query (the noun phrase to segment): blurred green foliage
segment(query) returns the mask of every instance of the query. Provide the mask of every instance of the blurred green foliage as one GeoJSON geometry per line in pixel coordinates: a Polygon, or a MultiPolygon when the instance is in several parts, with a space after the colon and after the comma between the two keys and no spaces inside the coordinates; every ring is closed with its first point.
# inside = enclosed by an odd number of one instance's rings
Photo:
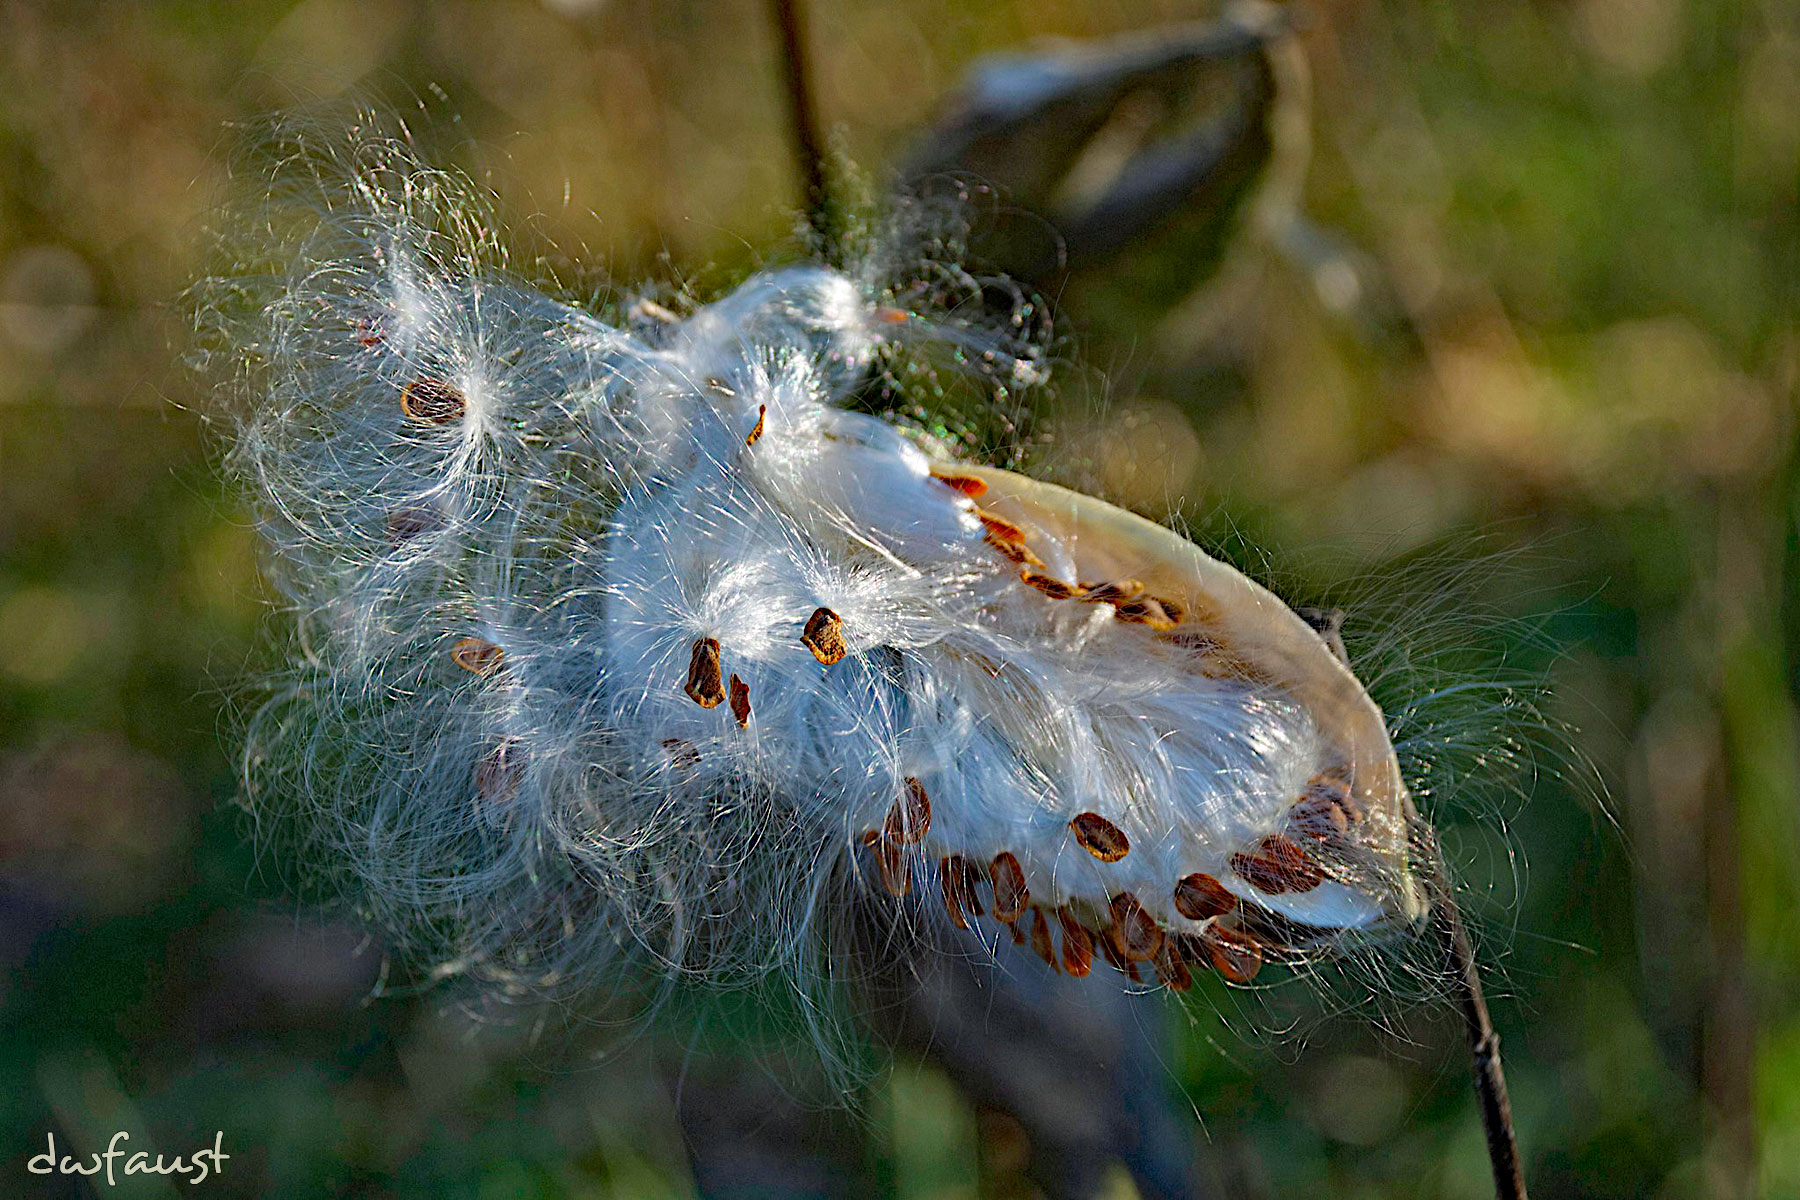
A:
{"type": "MultiPolygon", "coordinates": [[[[1555,664],[1516,647],[1521,670],[1554,669],[1556,705],[1592,775],[1544,757],[1524,803],[1438,801],[1482,916],[1534,1192],[1539,1196],[1800,1196],[1800,778],[1794,734],[1800,640],[1794,417],[1800,350],[1800,13],[1774,0],[1305,1],[1294,6],[1310,91],[1286,145],[1310,160],[1298,206],[1254,208],[1217,273],[1177,307],[1134,303],[1129,275],[1071,295],[1065,316],[1089,365],[1040,421],[1039,459],[1115,497],[1264,551],[1294,600],[1317,599],[1351,574],[1395,629],[1417,619],[1454,643],[1461,600],[1396,595],[1392,564],[1429,560],[1402,581],[1478,579],[1484,613],[1549,619],[1555,664]],[[1285,241],[1299,213],[1353,251],[1323,272],[1285,241]]],[[[236,122],[297,99],[357,91],[385,96],[426,140],[491,180],[509,211],[567,250],[569,275],[727,277],[785,242],[795,194],[762,4],[543,0],[88,3],[0,6],[0,1195],[86,1195],[24,1172],[49,1130],[79,1151],[123,1128],[170,1154],[224,1139],[234,1159],[207,1194],[254,1196],[688,1196],[666,1098],[641,1046],[589,1064],[592,1037],[473,1027],[429,995],[367,1002],[380,950],[282,900],[233,809],[228,716],[236,683],[255,667],[262,601],[253,531],[214,481],[175,296],[196,274],[236,122]]],[[[1454,1028],[1428,1010],[1311,1012],[1286,989],[1306,1039],[1269,1037],[1216,987],[1195,1010],[1170,1071],[1205,1120],[1199,1153],[1232,1196],[1482,1196],[1487,1171],[1454,1028]]],[[[846,155],[878,177],[974,58],[1043,35],[1093,36],[1207,14],[1168,2],[853,0],[812,13],[821,103],[846,155]]],[[[972,1196],[975,1120],[939,1077],[905,1067],[867,1099],[882,1177],[905,1197],[972,1196]]]]}

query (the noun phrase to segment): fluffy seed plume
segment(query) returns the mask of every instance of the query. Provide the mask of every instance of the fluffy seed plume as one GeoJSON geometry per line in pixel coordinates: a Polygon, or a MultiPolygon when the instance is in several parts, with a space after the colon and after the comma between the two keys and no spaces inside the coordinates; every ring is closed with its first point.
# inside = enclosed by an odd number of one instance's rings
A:
{"type": "Polygon", "coordinates": [[[609,978],[636,964],[712,980],[800,970],[817,942],[818,910],[841,885],[931,897],[960,928],[989,913],[1055,969],[1084,977],[1099,952],[1130,980],[1150,970],[1181,988],[1193,966],[1248,980],[1273,939],[1291,951],[1346,931],[1411,926],[1423,913],[1404,822],[1405,791],[1380,711],[1319,635],[1270,593],[1169,531],[1083,495],[950,455],[940,443],[843,405],[851,393],[909,356],[944,349],[1009,390],[1037,381],[1040,354],[1022,334],[959,323],[954,270],[767,270],[711,304],[612,321],[523,283],[497,242],[485,198],[463,178],[422,167],[401,143],[356,141],[334,151],[292,138],[280,143],[274,210],[244,224],[273,232],[203,290],[203,332],[218,361],[238,368],[229,396],[231,465],[253,500],[304,649],[249,728],[247,799],[403,945],[440,965],[531,986],[609,978]]]}

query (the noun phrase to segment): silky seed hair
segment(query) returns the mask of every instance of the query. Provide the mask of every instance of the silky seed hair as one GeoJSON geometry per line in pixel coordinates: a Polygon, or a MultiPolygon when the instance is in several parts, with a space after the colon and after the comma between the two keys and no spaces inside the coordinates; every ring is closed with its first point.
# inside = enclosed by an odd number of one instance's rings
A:
{"type": "Polygon", "coordinates": [[[969,458],[970,441],[902,403],[888,419],[864,410],[883,382],[973,378],[1000,413],[1044,379],[1047,351],[1026,299],[993,319],[996,282],[967,275],[918,225],[866,239],[850,268],[769,267],[712,303],[569,304],[540,273],[508,260],[490,196],[464,176],[423,165],[403,138],[277,127],[262,144],[263,199],[227,220],[221,271],[198,289],[200,365],[217,376],[229,468],[250,497],[293,628],[292,654],[245,731],[244,797],[275,853],[353,904],[430,976],[474,975],[507,992],[608,991],[653,978],[727,986],[775,977],[807,990],[829,975],[828,912],[854,887],[967,933],[973,951],[1030,954],[1048,971],[1186,991],[1198,971],[1247,984],[1266,961],[1321,962],[1335,946],[1412,929],[1424,914],[1405,824],[1406,787],[1380,714],[1327,638],[1244,577],[1146,521],[969,458]]]}

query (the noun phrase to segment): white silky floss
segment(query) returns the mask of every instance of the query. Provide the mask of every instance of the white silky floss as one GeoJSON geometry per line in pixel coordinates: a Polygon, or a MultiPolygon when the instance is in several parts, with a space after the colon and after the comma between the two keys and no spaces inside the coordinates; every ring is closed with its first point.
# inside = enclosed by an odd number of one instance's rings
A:
{"type": "Polygon", "coordinates": [[[1321,636],[1271,594],[1170,531],[1084,495],[977,464],[938,458],[896,425],[837,406],[884,357],[939,339],[1007,365],[996,343],[817,266],[766,271],[715,304],[629,332],[503,279],[484,229],[446,219],[457,185],[383,191],[370,173],[356,207],[327,211],[271,284],[225,283],[254,297],[248,317],[219,319],[251,353],[234,459],[260,503],[277,581],[298,610],[307,644],[284,688],[254,721],[246,767],[253,810],[296,813],[302,852],[318,856],[402,942],[446,965],[541,984],[593,976],[634,947],[676,973],[761,972],[796,963],[833,885],[937,891],[958,927],[988,915],[1058,970],[1087,975],[1097,951],[1128,977],[1185,987],[1195,966],[1245,981],[1270,950],[1303,955],[1339,932],[1414,924],[1425,907],[1409,858],[1405,789],[1380,712],[1321,636]]]}

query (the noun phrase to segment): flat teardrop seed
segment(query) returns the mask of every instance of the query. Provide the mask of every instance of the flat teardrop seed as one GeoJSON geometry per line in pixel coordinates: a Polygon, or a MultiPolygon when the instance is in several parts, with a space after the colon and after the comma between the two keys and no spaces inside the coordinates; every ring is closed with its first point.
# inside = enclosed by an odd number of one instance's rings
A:
{"type": "Polygon", "coordinates": [[[474,775],[474,783],[483,799],[495,802],[509,801],[516,796],[523,772],[523,763],[517,740],[509,738],[503,741],[477,765],[474,775]]]}
{"type": "Polygon", "coordinates": [[[1158,632],[1170,632],[1180,624],[1182,609],[1174,601],[1146,596],[1118,604],[1115,609],[1115,617],[1122,622],[1145,625],[1158,632]]]}
{"type": "Polygon", "coordinates": [[[982,915],[982,910],[975,888],[979,871],[972,862],[962,855],[947,855],[939,861],[939,877],[945,905],[953,923],[960,930],[968,930],[967,914],[982,915]]]}
{"type": "Polygon", "coordinates": [[[1271,835],[1262,840],[1252,854],[1238,853],[1231,856],[1232,870],[1258,890],[1273,895],[1311,891],[1324,881],[1323,869],[1311,860],[1293,841],[1280,835],[1271,835]]]}
{"type": "Polygon", "coordinates": [[[441,528],[443,521],[441,514],[436,509],[415,505],[399,508],[389,513],[386,519],[386,532],[390,544],[398,545],[441,528]]]}
{"type": "Polygon", "coordinates": [[[1084,584],[1082,599],[1094,603],[1107,603],[1117,605],[1131,601],[1141,596],[1145,589],[1143,583],[1135,579],[1124,579],[1094,584],[1084,584]]]}
{"type": "Polygon", "coordinates": [[[504,659],[504,650],[494,643],[475,637],[464,637],[456,641],[451,648],[451,657],[457,666],[479,676],[489,676],[499,669],[504,659]]]}
{"type": "Polygon", "coordinates": [[[1238,900],[1215,878],[1205,873],[1193,873],[1183,878],[1176,884],[1173,895],[1174,906],[1182,916],[1198,921],[1221,915],[1235,908],[1238,900]]]}
{"type": "Polygon", "coordinates": [[[1262,967],[1263,955],[1261,943],[1248,934],[1214,925],[1205,930],[1200,936],[1214,969],[1229,982],[1242,984],[1251,981],[1262,967]]]}
{"type": "Polygon", "coordinates": [[[448,382],[437,378],[422,377],[407,384],[401,394],[400,404],[404,415],[417,423],[440,426],[455,423],[465,415],[467,404],[464,392],[448,382]]]}
{"type": "Polygon", "coordinates": [[[955,854],[942,859],[941,870],[955,872],[958,878],[957,890],[959,903],[964,910],[978,917],[986,915],[979,893],[979,887],[986,879],[986,872],[982,865],[961,854],[955,854]]]}
{"type": "Polygon", "coordinates": [[[1182,939],[1170,937],[1164,939],[1163,948],[1153,963],[1159,979],[1172,991],[1183,992],[1190,990],[1193,982],[1191,972],[1184,958],[1182,939]]]}
{"type": "Polygon", "coordinates": [[[1082,594],[1077,586],[1065,582],[1039,570],[1028,568],[1021,573],[1022,581],[1052,599],[1065,600],[1077,598],[1082,594]]]}
{"type": "Polygon", "coordinates": [[[905,896],[910,890],[910,873],[904,860],[904,847],[872,830],[865,833],[864,842],[869,848],[876,864],[878,875],[885,890],[894,897],[905,896]]]}
{"type": "Polygon", "coordinates": [[[1164,933],[1154,919],[1131,892],[1122,892],[1114,895],[1109,905],[1113,923],[1109,931],[1121,956],[1130,961],[1151,961],[1160,952],[1164,938],[1164,933]]]}
{"type": "Polygon", "coordinates": [[[701,761],[700,754],[691,742],[683,738],[666,738],[661,740],[661,745],[667,756],[669,764],[685,771],[690,771],[698,767],[701,761]]]}
{"type": "Polygon", "coordinates": [[[978,510],[977,515],[984,529],[985,535],[990,539],[1021,547],[1025,541],[1025,531],[1017,525],[985,511],[978,510]]]}
{"type": "Polygon", "coordinates": [[[926,836],[931,826],[931,806],[925,789],[915,777],[905,778],[903,794],[890,809],[885,821],[884,830],[886,836],[902,844],[916,844],[926,836]]]}
{"type": "Polygon", "coordinates": [[[1114,939],[1109,931],[1103,931],[1096,941],[1096,947],[1111,966],[1122,973],[1126,973],[1136,979],[1137,975],[1135,965],[1128,961],[1118,948],[1114,939]]]}
{"type": "Polygon", "coordinates": [[[1126,834],[1109,820],[1094,812],[1083,812],[1071,820],[1070,827],[1080,845],[1097,859],[1107,863],[1116,862],[1126,857],[1131,846],[1126,834]]]}
{"type": "Polygon", "coordinates": [[[1013,923],[1024,913],[1029,897],[1029,893],[1020,863],[1015,854],[1003,851],[993,859],[991,867],[994,897],[994,917],[1005,923],[1013,923]]]}
{"type": "Polygon", "coordinates": [[[977,500],[988,491],[988,483],[974,476],[942,472],[934,470],[930,473],[935,479],[966,497],[977,500]]]}
{"type": "Polygon", "coordinates": [[[1288,828],[1296,834],[1322,842],[1328,842],[1342,837],[1349,831],[1350,821],[1345,807],[1336,800],[1326,796],[1305,796],[1289,809],[1288,828]]]}
{"type": "Polygon", "coordinates": [[[729,679],[729,699],[731,711],[740,729],[747,727],[751,710],[748,685],[734,672],[729,679]]]}
{"type": "Polygon", "coordinates": [[[1042,906],[1031,905],[1032,918],[1030,933],[1030,940],[1033,951],[1053,970],[1059,970],[1059,965],[1051,932],[1042,906]]]}
{"type": "Polygon", "coordinates": [[[819,662],[827,666],[836,664],[847,655],[847,646],[842,629],[842,621],[838,614],[826,607],[819,607],[810,616],[801,635],[801,641],[812,652],[819,662]]]}
{"type": "Polygon", "coordinates": [[[1087,976],[1091,972],[1094,948],[1093,937],[1066,907],[1056,912],[1063,936],[1061,961],[1063,967],[1070,976],[1078,978],[1087,976]]]}
{"type": "Polygon", "coordinates": [[[727,699],[722,672],[720,642],[713,638],[700,638],[693,643],[688,674],[683,691],[697,704],[708,709],[716,707],[727,699]]]}
{"type": "Polygon", "coordinates": [[[977,515],[984,529],[984,541],[1013,563],[1029,567],[1038,567],[1044,565],[1041,559],[1025,545],[1025,535],[1022,529],[1010,522],[978,509],[977,515]]]}
{"type": "Polygon", "coordinates": [[[1363,814],[1353,795],[1349,774],[1346,769],[1334,767],[1320,772],[1309,780],[1292,812],[1291,820],[1299,831],[1321,839],[1334,837],[1347,831],[1348,826],[1359,821],[1363,814]]]}

